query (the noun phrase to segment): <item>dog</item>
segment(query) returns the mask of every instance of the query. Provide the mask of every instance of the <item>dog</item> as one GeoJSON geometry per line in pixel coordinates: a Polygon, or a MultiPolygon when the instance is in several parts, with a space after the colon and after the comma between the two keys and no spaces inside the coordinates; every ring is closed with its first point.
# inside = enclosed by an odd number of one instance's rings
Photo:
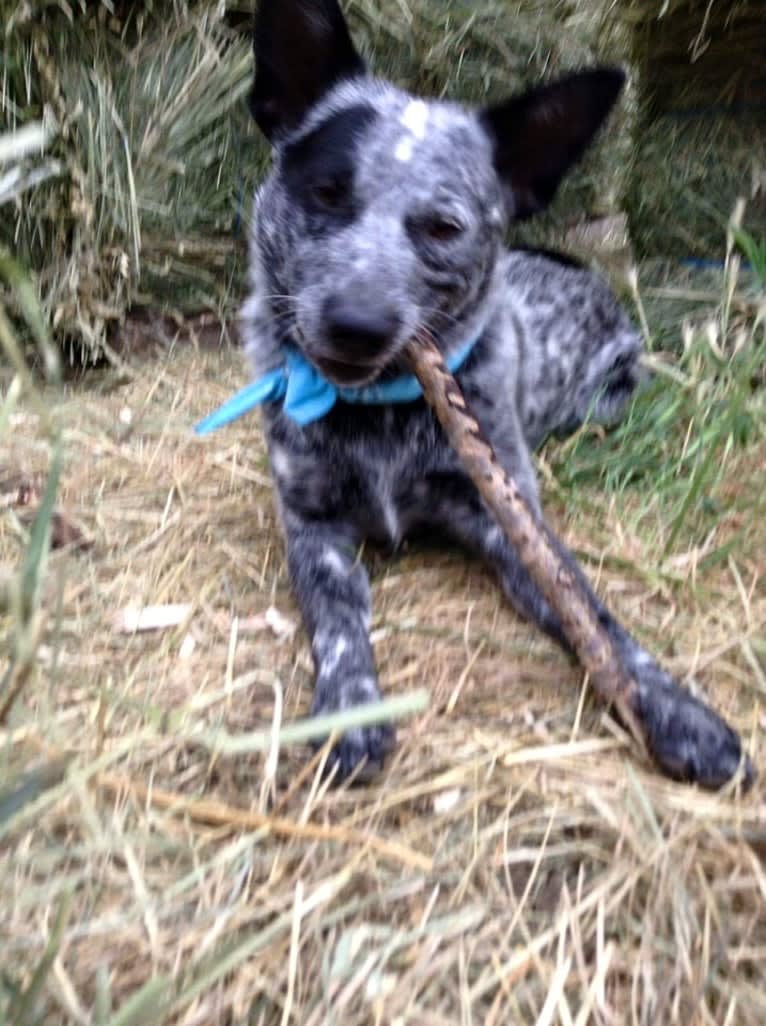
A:
{"type": "MultiPolygon", "coordinates": [[[[291,583],[310,639],[315,670],[312,713],[329,713],[381,699],[370,636],[372,595],[357,549],[366,538],[394,549],[408,536],[435,532],[479,555],[493,568],[511,605],[569,651],[560,621],[489,514],[418,389],[402,353],[420,325],[432,331],[486,437],[545,528],[531,453],[548,435],[573,431],[589,417],[610,423],[618,419],[640,380],[641,340],[605,282],[591,270],[550,254],[508,250],[503,241],[509,223],[532,216],[549,205],[561,180],[602,126],[622,89],[624,74],[612,66],[581,70],[481,110],[414,96],[371,74],[355,48],[337,0],[260,0],[254,30],[255,72],[250,109],[273,149],[273,167],[256,194],[249,244],[251,290],[241,312],[241,328],[263,416],[291,583]]],[[[714,784],[734,774],[742,755],[738,738],[708,707],[680,688],[600,602],[560,540],[555,547],[582,583],[625,668],[637,684],[637,711],[654,754],[666,772],[714,784]]],[[[395,741],[391,724],[352,728],[341,737],[329,760],[341,778],[378,770],[395,741]]]]}

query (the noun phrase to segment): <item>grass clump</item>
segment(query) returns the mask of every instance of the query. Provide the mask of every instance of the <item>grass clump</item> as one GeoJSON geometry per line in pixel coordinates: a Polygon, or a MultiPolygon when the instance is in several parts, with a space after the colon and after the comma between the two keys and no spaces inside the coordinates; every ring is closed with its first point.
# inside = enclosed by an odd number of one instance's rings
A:
{"type": "Polygon", "coordinates": [[[766,235],[766,82],[762,55],[766,50],[766,20],[759,5],[746,2],[710,3],[705,0],[666,0],[647,3],[636,0],[620,0],[612,18],[637,76],[640,101],[633,128],[633,149],[624,196],[633,241],[640,257],[716,259],[720,252],[720,240],[737,197],[743,195],[749,198],[747,229],[758,238],[766,235]]]}
{"type": "Polygon", "coordinates": [[[762,444],[766,398],[763,363],[766,340],[766,296],[760,244],[741,228],[745,204],[738,205],[728,227],[726,255],[720,267],[696,268],[655,261],[644,266],[640,293],[634,277],[635,296],[653,327],[646,367],[654,380],[637,395],[622,423],[610,434],[588,427],[552,453],[552,465],[561,486],[573,490],[592,482],[621,495],[639,486],[646,496],[632,515],[652,524],[661,556],[671,557],[680,538],[703,547],[706,562],[725,558],[735,540],[744,543],[760,504],[760,479],[747,478],[734,492],[726,483],[730,476],[729,461],[736,465],[762,444]],[[738,523],[737,535],[720,529],[724,522],[738,523]],[[743,266],[743,250],[753,261],[743,266]]]}
{"type": "MultiPolygon", "coordinates": [[[[0,125],[10,131],[45,123],[53,137],[46,164],[25,174],[31,187],[0,222],[0,241],[35,271],[46,317],[73,360],[89,363],[109,353],[109,339],[133,305],[160,306],[173,312],[230,311],[242,288],[245,222],[254,188],[269,161],[267,149],[250,120],[244,100],[253,73],[249,33],[253,4],[196,2],[127,5],[30,3],[17,6],[6,0],[0,11],[5,31],[0,43],[0,68],[4,83],[0,98],[0,125]]],[[[568,68],[592,62],[599,47],[596,23],[574,16],[572,6],[532,0],[513,5],[497,0],[476,7],[457,0],[437,4],[430,0],[350,0],[345,6],[357,40],[374,69],[410,89],[481,103],[568,68]]],[[[626,159],[630,102],[610,127],[609,146],[595,149],[568,182],[550,218],[524,230],[526,241],[550,242],[561,238],[561,228],[616,211],[626,159]]]]}
{"type": "Polygon", "coordinates": [[[766,238],[766,119],[763,112],[723,113],[711,107],[691,111],[662,114],[641,119],[635,135],[636,145],[624,198],[633,243],[641,256],[677,259],[716,260],[720,254],[720,240],[725,232],[729,214],[740,194],[748,197],[745,228],[754,238],[766,238]]]}
{"type": "Polygon", "coordinates": [[[111,333],[133,303],[160,300],[177,308],[218,309],[227,302],[234,266],[234,223],[259,167],[248,152],[248,123],[242,102],[251,74],[248,42],[228,29],[220,5],[183,3],[118,8],[116,14],[98,3],[75,11],[59,5],[27,5],[8,11],[0,56],[4,78],[2,113],[8,130],[21,130],[45,118],[55,133],[45,177],[9,210],[0,227],[0,240],[37,273],[44,309],[58,339],[72,343],[71,356],[89,362],[104,354],[111,333]]]}

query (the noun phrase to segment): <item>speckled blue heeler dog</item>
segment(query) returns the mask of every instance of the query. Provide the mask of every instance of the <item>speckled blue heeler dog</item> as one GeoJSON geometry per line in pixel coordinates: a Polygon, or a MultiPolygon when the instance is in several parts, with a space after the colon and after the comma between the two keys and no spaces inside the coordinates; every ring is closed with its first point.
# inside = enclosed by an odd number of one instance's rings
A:
{"type": "MultiPolygon", "coordinates": [[[[380,698],[370,638],[371,590],[356,551],[364,538],[394,547],[415,531],[440,532],[488,561],[513,607],[567,648],[559,622],[488,513],[411,379],[401,353],[419,325],[435,334],[484,433],[542,520],[530,451],[550,433],[573,430],[588,415],[611,422],[621,413],[639,378],[640,340],[603,281],[590,271],[540,254],[506,251],[502,240],[509,221],[530,216],[548,205],[567,169],[579,158],[613,106],[624,80],[621,71],[604,67],[578,73],[481,111],[415,97],[370,75],[354,47],[337,0],[261,0],[255,28],[256,75],[252,96],[253,116],[274,147],[273,169],[257,195],[251,241],[252,294],[243,311],[244,338],[256,375],[279,385],[263,405],[270,460],[286,542],[290,577],[310,636],[316,672],[313,712],[326,713],[380,698]]],[[[714,784],[732,775],[740,760],[740,741],[719,718],[675,683],[592,595],[592,599],[629,672],[638,679],[643,717],[661,765],[680,776],[714,784]]],[[[348,730],[332,756],[342,775],[379,766],[394,740],[390,725],[348,730]]]]}

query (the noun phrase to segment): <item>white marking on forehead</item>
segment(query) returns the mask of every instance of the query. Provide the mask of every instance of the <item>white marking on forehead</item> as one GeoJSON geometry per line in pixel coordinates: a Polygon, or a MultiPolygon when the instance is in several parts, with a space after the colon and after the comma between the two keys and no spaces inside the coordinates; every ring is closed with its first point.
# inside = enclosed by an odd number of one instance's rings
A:
{"type": "Polygon", "coordinates": [[[394,152],[395,159],[405,163],[411,160],[413,152],[413,137],[410,135],[404,135],[399,140],[394,152]]]}
{"type": "Polygon", "coordinates": [[[425,131],[429,116],[429,112],[428,105],[423,101],[418,99],[410,101],[405,108],[400,119],[401,124],[406,128],[418,139],[422,140],[425,136],[425,131]]]}

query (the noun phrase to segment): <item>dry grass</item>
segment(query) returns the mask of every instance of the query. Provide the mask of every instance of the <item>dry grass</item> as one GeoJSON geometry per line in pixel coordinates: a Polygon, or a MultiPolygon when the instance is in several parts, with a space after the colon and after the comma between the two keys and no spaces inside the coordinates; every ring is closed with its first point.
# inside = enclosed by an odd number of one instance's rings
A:
{"type": "MultiPolygon", "coordinates": [[[[64,427],[65,459],[58,510],[61,521],[79,529],[78,542],[52,553],[40,604],[48,619],[32,674],[0,732],[0,908],[0,1011],[12,1024],[333,1024],[717,1024],[760,1026],[766,1018],[766,802],[761,734],[766,726],[764,520],[755,514],[764,478],[764,437],[759,428],[746,446],[724,446],[709,497],[719,505],[713,521],[683,517],[667,556],[661,555],[675,507],[640,485],[556,484],[549,467],[586,465],[578,445],[546,450],[542,465],[548,513],[612,605],[682,678],[690,675],[744,736],[761,776],[750,796],[710,795],[663,780],[638,762],[614,721],[592,703],[577,669],[507,608],[486,571],[456,553],[406,552],[395,562],[371,551],[375,647],[386,695],[404,697],[427,685],[430,707],[400,723],[397,749],[380,779],[362,789],[328,788],[305,745],[268,745],[272,727],[305,715],[311,688],[310,654],[289,592],[257,417],[200,442],[189,427],[243,381],[241,358],[234,349],[210,347],[198,331],[183,339],[158,320],[142,330],[154,343],[127,355],[128,364],[70,383],[54,414],[64,427]],[[170,624],[155,630],[125,631],[124,610],[165,605],[170,624]]],[[[0,582],[19,558],[28,522],[20,498],[41,490],[49,455],[31,407],[16,408],[0,465],[0,582]]],[[[714,374],[703,368],[698,400],[714,395],[714,374]]],[[[762,389],[754,394],[753,416],[763,409],[762,389]]],[[[0,629],[11,638],[14,625],[6,615],[0,629]]]]}
{"type": "MultiPolygon", "coordinates": [[[[151,4],[0,0],[0,131],[45,130],[47,151],[24,160],[12,192],[25,187],[24,201],[10,204],[11,188],[0,153],[0,242],[36,274],[37,287],[58,342],[77,363],[100,358],[135,303],[194,313],[204,310],[230,315],[243,278],[242,211],[269,158],[243,102],[251,79],[250,47],[246,35],[254,0],[158,0],[151,4]]],[[[523,85],[598,60],[623,63],[630,71],[630,85],[601,141],[568,179],[550,214],[518,229],[522,242],[567,245],[587,256],[613,248],[604,235],[624,209],[639,254],[708,257],[720,247],[726,218],[736,196],[753,192],[748,228],[758,236],[766,223],[763,127],[765,21],[753,3],[698,0],[621,0],[616,5],[594,0],[490,0],[344,0],[356,40],[376,71],[411,89],[478,102],[502,96],[523,85]],[[734,113],[744,103],[750,113],[734,113]]],[[[623,257],[628,243],[620,242],[616,258],[623,257]]]]}
{"type": "Polygon", "coordinates": [[[631,238],[640,257],[715,258],[719,254],[727,219],[737,196],[749,195],[748,230],[760,239],[766,232],[766,79],[762,55],[766,49],[766,22],[762,5],[733,0],[721,3],[697,0],[621,0],[604,23],[606,35],[614,37],[613,47],[621,42],[636,77],[640,102],[633,122],[630,167],[623,179],[622,201],[629,218],[631,238]]]}
{"type": "MultiPolygon", "coordinates": [[[[766,98],[766,85],[762,57],[766,36],[766,24],[758,6],[743,0],[729,0],[725,4],[701,0],[619,0],[616,17],[610,20],[627,38],[634,61],[646,71],[645,90],[659,109],[666,110],[696,104],[762,104],[766,98]]],[[[611,26],[608,19],[604,24],[608,32],[611,26]]]]}
{"type": "MultiPolygon", "coordinates": [[[[139,344],[112,367],[39,396],[21,363],[0,378],[0,1021],[10,1026],[166,1024],[496,1024],[761,1026],[766,1019],[766,802],[762,737],[766,724],[766,640],[763,353],[766,309],[762,282],[739,284],[729,250],[723,283],[657,282],[644,295],[654,339],[676,352],[654,360],[666,373],[609,437],[590,430],[543,453],[541,467],[549,514],[610,603],[679,676],[695,683],[741,732],[762,776],[751,795],[709,795],[664,781],[642,764],[611,717],[593,704],[578,670],[508,610],[486,572],[457,553],[405,551],[396,562],[369,551],[375,603],[374,640],[383,683],[400,716],[399,744],[382,777],[363,789],[328,787],[321,775],[323,756],[299,742],[311,686],[310,654],[289,591],[257,418],[200,442],[189,427],[243,381],[242,360],[215,319],[179,335],[170,319],[138,325],[139,344]],[[678,331],[682,316],[700,318],[704,306],[709,327],[678,331]],[[53,514],[60,437],[65,466],[53,514]]],[[[14,231],[27,232],[49,309],[95,352],[139,288],[182,304],[227,307],[233,246],[197,237],[208,168],[231,150],[231,126],[220,129],[222,111],[247,84],[247,53],[225,71],[206,31],[208,6],[178,4],[167,34],[187,50],[151,40],[125,81],[112,83],[103,49],[124,45],[114,33],[98,41],[93,74],[82,74],[84,20],[43,44],[33,17],[23,53],[57,54],[56,73],[106,117],[73,119],[48,156],[21,171],[47,178],[38,198],[47,214],[17,204],[14,231]],[[210,132],[184,139],[162,174],[163,149],[149,147],[136,165],[100,159],[125,147],[119,112],[151,87],[143,112],[170,110],[202,49],[219,90],[200,90],[210,132]],[[93,259],[83,266],[53,243],[62,232],[93,259]],[[71,211],[72,183],[97,201],[71,211]]],[[[588,18],[588,5],[540,5],[540,32],[519,19],[517,37],[500,29],[515,18],[515,5],[488,3],[462,23],[431,0],[348,0],[356,28],[383,71],[390,52],[404,54],[395,76],[429,91],[481,96],[580,56],[545,43],[561,33],[558,16],[588,18]]],[[[229,162],[204,234],[227,232],[241,183],[229,162]]],[[[30,324],[18,275],[3,253],[0,273],[30,324]]],[[[607,178],[586,168],[571,196],[598,194],[607,178]]],[[[40,117],[38,83],[31,80],[19,121],[40,117]]],[[[141,119],[125,127],[132,144],[147,137],[141,119]]],[[[72,110],[55,111],[64,128],[72,110]]]]}
{"type": "MultiPolygon", "coordinates": [[[[243,278],[243,211],[268,161],[268,150],[252,123],[245,100],[253,73],[249,30],[253,0],[165,0],[138,4],[0,0],[0,133],[46,128],[47,151],[24,161],[19,182],[27,188],[23,203],[6,204],[0,224],[0,242],[36,274],[39,293],[57,340],[76,362],[94,361],[109,349],[110,339],[136,302],[195,313],[205,309],[230,314],[243,278]]],[[[575,16],[569,4],[535,0],[487,0],[475,8],[461,0],[349,0],[344,4],[359,44],[378,73],[426,93],[483,102],[570,67],[592,62],[598,52],[598,2],[591,0],[575,16]]],[[[560,240],[562,228],[617,211],[629,149],[630,103],[624,103],[610,125],[610,145],[595,148],[567,182],[551,218],[524,229],[527,240],[560,240]]],[[[7,200],[8,185],[0,152],[0,202],[7,200]]]]}
{"type": "MultiPolygon", "coordinates": [[[[17,3],[0,0],[0,132],[14,133],[42,123],[47,131],[47,155],[31,154],[21,168],[24,179],[33,181],[22,202],[6,205],[0,224],[0,242],[35,272],[39,293],[57,341],[78,362],[96,361],[134,303],[148,300],[178,309],[222,309],[227,303],[240,253],[233,232],[244,203],[264,165],[264,150],[253,153],[251,124],[243,102],[252,76],[250,42],[227,28],[223,5],[210,3],[116,4],[17,3]]],[[[0,201],[6,182],[0,174],[0,201]]]]}
{"type": "Polygon", "coordinates": [[[735,114],[703,108],[689,114],[670,114],[654,118],[636,133],[630,180],[624,196],[633,243],[640,254],[680,259],[691,258],[714,260],[719,256],[729,214],[738,196],[747,195],[750,199],[746,214],[748,231],[758,239],[766,238],[766,120],[763,109],[735,114]]]}

